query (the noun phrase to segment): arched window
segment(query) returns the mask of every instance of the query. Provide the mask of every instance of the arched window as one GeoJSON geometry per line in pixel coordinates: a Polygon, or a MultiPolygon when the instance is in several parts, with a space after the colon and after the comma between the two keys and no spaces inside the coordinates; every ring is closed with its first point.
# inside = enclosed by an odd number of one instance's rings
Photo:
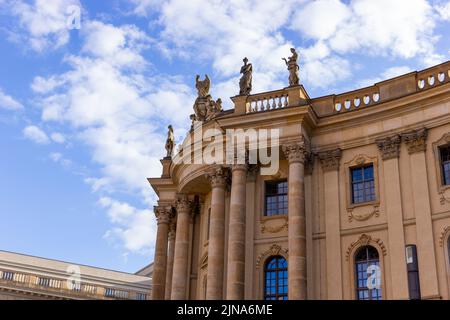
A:
{"type": "Polygon", "coordinates": [[[355,253],[355,264],[356,296],[357,300],[382,300],[381,285],[381,270],[379,264],[379,255],[377,250],[371,246],[363,246],[355,253]]]}
{"type": "Polygon", "coordinates": [[[269,258],[265,265],[264,274],[264,300],[288,300],[288,275],[287,271],[288,265],[286,259],[280,256],[274,256],[276,257],[269,258]]]}

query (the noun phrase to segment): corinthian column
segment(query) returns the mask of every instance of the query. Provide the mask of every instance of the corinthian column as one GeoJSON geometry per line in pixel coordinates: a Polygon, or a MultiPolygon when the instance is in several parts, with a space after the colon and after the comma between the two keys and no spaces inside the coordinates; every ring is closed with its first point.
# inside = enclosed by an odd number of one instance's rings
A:
{"type": "Polygon", "coordinates": [[[225,197],[226,175],[225,168],[218,166],[208,175],[212,189],[210,227],[210,235],[208,247],[208,262],[207,277],[206,300],[218,300],[223,299],[224,265],[224,248],[225,226],[225,197]]]}
{"type": "Polygon", "coordinates": [[[245,259],[246,209],[246,187],[247,165],[243,164],[237,164],[232,166],[232,179],[231,190],[229,227],[228,248],[227,287],[227,294],[226,298],[229,300],[240,300],[244,299],[245,279],[245,259]]]}
{"type": "Polygon", "coordinates": [[[342,281],[341,254],[340,214],[339,179],[339,165],[342,151],[339,149],[319,152],[319,157],[322,167],[324,179],[325,209],[326,251],[326,258],[327,274],[326,278],[327,288],[327,295],[329,300],[341,300],[343,288],[342,281]]]}
{"type": "Polygon", "coordinates": [[[152,300],[163,300],[165,296],[166,265],[167,259],[168,231],[168,226],[170,221],[171,215],[171,208],[164,207],[160,206],[156,207],[155,205],[154,210],[157,220],[157,236],[156,241],[154,263],[154,267],[152,279],[152,300]]]}
{"type": "Polygon", "coordinates": [[[171,300],[181,300],[186,299],[186,297],[188,262],[189,235],[190,217],[192,213],[192,204],[184,194],[176,203],[177,217],[177,223],[175,243],[174,259],[173,270],[172,285],[171,300]]]}
{"type": "Polygon", "coordinates": [[[168,241],[168,248],[167,269],[166,276],[165,295],[165,299],[170,301],[171,295],[172,284],[173,270],[174,257],[175,247],[175,239],[176,225],[174,221],[172,221],[169,226],[168,241]]]}
{"type": "Polygon", "coordinates": [[[288,298],[291,300],[301,300],[306,299],[307,290],[306,283],[306,234],[305,211],[304,184],[304,172],[305,150],[304,141],[283,145],[283,151],[289,161],[288,188],[288,249],[289,253],[288,270],[288,298]]]}

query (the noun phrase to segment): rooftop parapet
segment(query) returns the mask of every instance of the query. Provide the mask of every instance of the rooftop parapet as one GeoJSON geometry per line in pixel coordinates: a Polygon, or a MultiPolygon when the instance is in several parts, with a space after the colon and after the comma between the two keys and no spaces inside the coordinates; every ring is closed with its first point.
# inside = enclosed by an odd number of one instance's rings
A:
{"type": "Polygon", "coordinates": [[[450,61],[438,65],[421,71],[413,72],[377,83],[371,86],[336,95],[331,95],[310,99],[306,91],[302,85],[293,86],[278,90],[243,96],[236,96],[231,98],[235,105],[234,114],[249,114],[310,104],[318,117],[335,115],[356,110],[368,108],[381,103],[439,86],[444,84],[450,82],[450,61]]]}

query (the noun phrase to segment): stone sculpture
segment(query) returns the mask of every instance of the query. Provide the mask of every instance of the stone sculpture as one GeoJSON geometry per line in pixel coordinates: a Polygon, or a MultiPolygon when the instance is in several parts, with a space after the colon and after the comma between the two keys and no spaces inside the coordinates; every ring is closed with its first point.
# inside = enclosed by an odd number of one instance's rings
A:
{"type": "Polygon", "coordinates": [[[288,68],[289,72],[289,86],[294,86],[299,85],[299,66],[297,62],[298,56],[294,47],[290,49],[292,56],[288,58],[288,61],[286,58],[282,58],[285,62],[288,68]]]}

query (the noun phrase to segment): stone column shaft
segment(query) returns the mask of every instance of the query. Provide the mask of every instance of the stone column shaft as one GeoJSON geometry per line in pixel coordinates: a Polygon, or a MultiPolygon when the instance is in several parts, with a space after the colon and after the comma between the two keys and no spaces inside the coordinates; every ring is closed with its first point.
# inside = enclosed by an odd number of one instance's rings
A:
{"type": "Polygon", "coordinates": [[[401,135],[406,144],[410,155],[413,195],[413,200],[416,223],[418,260],[419,265],[420,285],[422,299],[439,298],[439,291],[434,241],[433,236],[433,227],[431,214],[428,179],[425,153],[426,149],[427,130],[422,129],[401,135]]]}
{"type": "Polygon", "coordinates": [[[174,251],[175,253],[175,231],[176,233],[175,223],[172,222],[169,227],[168,244],[167,270],[166,275],[165,297],[166,300],[170,300],[171,298],[172,281],[173,273],[174,251]]]}
{"type": "Polygon", "coordinates": [[[319,153],[319,156],[324,174],[325,221],[326,237],[325,241],[326,245],[326,259],[327,275],[326,279],[327,287],[327,295],[329,300],[341,300],[343,288],[341,258],[341,244],[340,221],[340,209],[339,186],[339,164],[342,153],[340,149],[328,151],[319,153]]]}
{"type": "MultiPolygon", "coordinates": [[[[394,284],[392,288],[392,299],[409,299],[405,251],[405,246],[403,222],[402,200],[400,187],[399,164],[398,158],[400,154],[400,138],[397,134],[396,135],[377,141],[378,147],[381,152],[383,163],[384,189],[388,230],[390,261],[391,284],[394,284]]],[[[384,297],[387,292],[383,292],[384,297]]]]}
{"type": "Polygon", "coordinates": [[[186,199],[188,198],[180,198],[176,204],[177,212],[177,223],[175,243],[174,260],[173,268],[171,300],[182,300],[186,299],[186,292],[188,277],[187,273],[188,269],[189,229],[192,211],[192,207],[191,202],[186,199]]]}
{"type": "Polygon", "coordinates": [[[227,294],[226,298],[229,300],[243,300],[245,292],[245,246],[246,224],[246,187],[247,165],[234,165],[232,169],[232,179],[230,205],[230,213],[228,245],[228,251],[227,286],[227,294]]]}
{"type": "Polygon", "coordinates": [[[212,188],[210,226],[210,236],[208,246],[208,258],[207,277],[206,300],[219,300],[223,299],[224,267],[225,214],[225,196],[226,174],[223,167],[217,167],[209,176],[212,188]]]}
{"type": "Polygon", "coordinates": [[[283,146],[283,151],[289,161],[288,188],[288,249],[289,253],[288,268],[288,298],[291,300],[302,300],[306,299],[307,292],[306,283],[306,231],[305,210],[304,187],[304,170],[305,150],[304,141],[283,146]]]}
{"type": "Polygon", "coordinates": [[[152,300],[163,300],[165,297],[165,288],[167,261],[167,257],[168,235],[171,212],[170,208],[160,207],[154,207],[155,213],[157,220],[157,234],[155,250],[154,265],[152,280],[152,300]]]}

